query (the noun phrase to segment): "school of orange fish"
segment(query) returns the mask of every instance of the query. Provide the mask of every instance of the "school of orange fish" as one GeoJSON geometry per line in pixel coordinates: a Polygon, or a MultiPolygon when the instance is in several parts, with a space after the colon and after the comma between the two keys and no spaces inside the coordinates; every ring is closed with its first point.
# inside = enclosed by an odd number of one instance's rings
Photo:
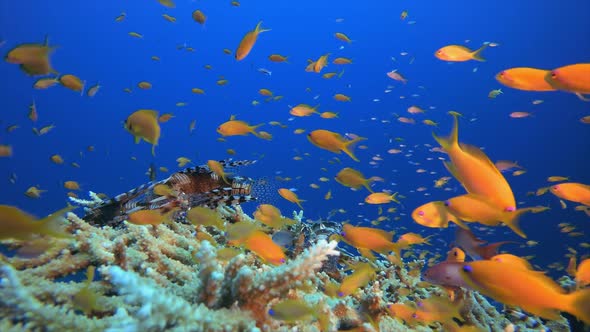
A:
{"type": "MultiPolygon", "coordinates": [[[[411,217],[417,224],[431,228],[447,228],[450,221],[457,226],[456,242],[445,261],[436,264],[436,257],[429,261],[430,268],[423,273],[423,278],[448,290],[451,298],[458,287],[473,289],[504,304],[519,307],[532,314],[554,320],[560,311],[568,312],[590,325],[590,260],[587,253],[580,255],[580,263],[576,265],[577,251],[573,250],[567,271],[576,281],[576,289],[568,293],[553,280],[537,270],[524,258],[508,254],[496,254],[503,242],[487,245],[468,230],[474,222],[489,227],[506,226],[520,237],[526,239],[526,235],[519,225],[519,218],[526,213],[541,213],[549,208],[543,206],[519,207],[504,172],[515,169],[513,175],[518,176],[526,172],[516,162],[502,160],[495,163],[479,148],[461,141],[459,133],[460,113],[450,110],[455,125],[447,138],[433,132],[434,140],[441,146],[430,149],[446,155],[442,160],[449,174],[435,181],[435,188],[444,188],[453,177],[466,191],[444,201],[427,202],[413,210],[411,217]]],[[[397,261],[403,256],[402,251],[421,244],[430,244],[429,238],[416,233],[405,233],[393,242],[394,233],[374,227],[362,227],[345,223],[339,239],[356,248],[369,261],[352,267],[354,271],[339,284],[327,288],[326,292],[336,296],[346,296],[369,283],[376,272],[371,262],[376,259],[375,252],[392,261],[397,261]]],[[[590,63],[577,63],[551,69],[543,69],[523,67],[506,69],[497,74],[496,80],[507,87],[527,91],[561,91],[574,94],[583,102],[589,101],[590,89],[590,63]]],[[[15,45],[6,53],[5,61],[20,66],[24,73],[35,78],[33,89],[47,89],[59,85],[89,97],[100,98],[100,85],[86,86],[85,81],[72,74],[57,74],[50,61],[55,50],[46,37],[45,42],[15,45]]],[[[194,224],[213,226],[224,229],[230,244],[247,248],[268,263],[280,266],[286,259],[284,252],[261,227],[239,223],[226,227],[220,219],[205,208],[192,208],[187,217],[194,224]]],[[[0,205],[0,239],[30,240],[36,236],[69,237],[54,226],[55,219],[74,208],[70,206],[40,220],[14,206],[0,205]]],[[[365,204],[378,206],[380,216],[371,223],[376,226],[390,218],[384,214],[382,206],[388,206],[387,214],[397,212],[388,204],[399,203],[405,196],[386,190],[374,192],[372,182],[384,180],[375,176],[368,178],[352,167],[346,167],[334,175],[335,181],[356,191],[366,188],[370,193],[363,199],[365,204]]],[[[124,127],[139,144],[142,140],[152,145],[151,153],[155,156],[162,128],[160,124],[173,120],[174,113],[160,114],[157,110],[141,109],[131,113],[124,122],[124,127]]],[[[574,208],[590,217],[590,185],[568,181],[567,177],[553,176],[548,179],[550,185],[539,189],[532,195],[542,195],[549,192],[559,198],[564,208],[567,201],[579,204],[574,208]]],[[[354,153],[355,146],[369,138],[319,129],[307,132],[307,140],[316,147],[337,154],[344,153],[357,163],[361,160],[354,153]]],[[[265,140],[272,140],[274,135],[258,129],[264,124],[253,125],[232,115],[229,120],[216,127],[222,142],[226,137],[252,135],[265,140]]],[[[487,43],[475,50],[459,45],[444,46],[433,53],[436,58],[449,62],[485,61],[482,54],[486,48],[499,46],[494,43],[487,43]]],[[[439,311],[447,302],[435,299],[422,303],[420,310],[399,304],[390,306],[390,312],[406,321],[436,319],[421,317],[439,311]]],[[[234,51],[225,48],[222,52],[240,61],[250,56],[263,33],[270,31],[259,23],[244,35],[234,51]]],[[[276,231],[297,222],[283,216],[277,208],[269,204],[261,204],[254,214],[255,219],[276,231]]],[[[327,53],[314,60],[310,59],[300,70],[314,74],[321,74],[324,79],[341,78],[345,71],[322,72],[329,65],[331,54],[327,53]]],[[[286,301],[273,307],[272,314],[278,319],[293,320],[298,310],[308,314],[310,309],[299,302],[286,301]]],[[[318,106],[300,104],[290,107],[289,114],[294,117],[307,117],[317,115],[324,119],[338,119],[338,112],[319,112],[318,106]]],[[[129,216],[129,222],[144,225],[157,225],[167,221],[169,215],[151,211],[141,211],[129,216]]],[[[293,189],[281,188],[277,192],[282,198],[303,208],[303,201],[293,189]]],[[[409,116],[397,116],[397,121],[413,125],[416,121],[412,116],[426,112],[418,106],[408,108],[409,116]]],[[[208,160],[208,167],[227,182],[223,166],[214,160],[208,160]]],[[[283,99],[265,87],[257,91],[268,102],[283,99]]],[[[204,26],[208,18],[202,10],[195,10],[190,15],[195,22],[204,26]]],[[[76,181],[69,180],[62,183],[72,197],[81,187],[76,181]]],[[[576,236],[587,236],[568,224],[560,224],[561,231],[576,236]]],[[[46,190],[33,186],[24,193],[29,197],[40,198],[46,190]]],[[[270,62],[289,64],[287,55],[272,54],[267,57],[270,62]]],[[[398,70],[385,73],[392,80],[406,84],[407,80],[398,70]]],[[[356,44],[344,32],[336,32],[333,37],[346,44],[356,44]]],[[[0,145],[0,157],[11,157],[14,149],[9,145],[0,145]]],[[[38,120],[37,106],[34,101],[30,106],[28,116],[33,123],[38,120]]],[[[352,65],[352,59],[337,56],[331,63],[335,65],[352,65]]],[[[351,102],[351,97],[338,92],[332,99],[341,102],[351,102]]],[[[50,125],[34,131],[36,135],[46,135],[56,126],[50,125]]],[[[169,188],[156,187],[160,196],[174,195],[169,188]]],[[[136,85],[141,89],[152,89],[152,82],[142,81],[136,85]]],[[[529,117],[530,113],[514,112],[509,115],[514,118],[529,117]]],[[[500,89],[489,92],[488,98],[496,98],[504,92],[500,89]]],[[[178,157],[179,168],[191,162],[187,157],[178,157]]],[[[49,158],[56,164],[65,163],[57,153],[49,158]]],[[[114,19],[119,25],[129,18],[123,13],[114,19]]],[[[175,7],[172,1],[159,0],[160,4],[171,9],[175,7]]],[[[174,24],[177,18],[163,13],[164,20],[174,24]]],[[[206,94],[202,88],[192,88],[192,94],[206,94]]],[[[437,123],[428,119],[421,121],[426,125],[436,127],[437,123]]],[[[392,154],[403,153],[401,149],[392,148],[386,152],[392,154]]],[[[579,119],[583,124],[590,124],[590,115],[579,119]]],[[[143,39],[143,35],[133,31],[128,36],[143,39]]],[[[222,77],[216,83],[221,87],[229,81],[222,77]]],[[[584,241],[579,247],[588,251],[590,243],[584,241]]],[[[5,128],[10,133],[20,126],[15,124],[5,128]]],[[[399,19],[406,20],[408,12],[404,10],[399,19]]],[[[189,131],[195,130],[195,120],[189,124],[189,131]]],[[[302,135],[307,130],[300,128],[293,132],[302,135]]],[[[261,68],[260,73],[271,75],[271,71],[261,68]]],[[[333,199],[330,189],[323,198],[333,199]]],[[[270,125],[286,126],[273,120],[270,125]]],[[[536,241],[528,240],[527,245],[534,246],[536,241]]],[[[321,177],[320,182],[331,181],[326,177],[321,177]]],[[[184,44],[180,49],[193,50],[184,44]]],[[[232,6],[239,7],[239,2],[233,1],[232,6]]],[[[381,160],[378,154],[371,162],[381,160]]],[[[234,149],[228,149],[228,154],[235,154],[234,149]]],[[[341,162],[337,157],[331,163],[341,162]]],[[[314,182],[311,188],[320,188],[314,182]]],[[[151,60],[160,61],[156,55],[151,60]]]]}

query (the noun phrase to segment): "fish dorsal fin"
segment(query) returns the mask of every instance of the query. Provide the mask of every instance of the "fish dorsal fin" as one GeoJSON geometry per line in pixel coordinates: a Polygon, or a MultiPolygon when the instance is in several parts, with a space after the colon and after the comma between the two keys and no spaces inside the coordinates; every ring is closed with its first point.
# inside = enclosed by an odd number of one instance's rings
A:
{"type": "Polygon", "coordinates": [[[387,231],[380,229],[372,229],[373,231],[383,237],[389,241],[391,241],[395,233],[394,231],[387,232],[387,231]]]}
{"type": "Polygon", "coordinates": [[[460,146],[463,151],[476,158],[494,169],[497,174],[501,175],[501,174],[495,165],[489,158],[482,150],[475,146],[463,143],[460,143],[460,146]]]}

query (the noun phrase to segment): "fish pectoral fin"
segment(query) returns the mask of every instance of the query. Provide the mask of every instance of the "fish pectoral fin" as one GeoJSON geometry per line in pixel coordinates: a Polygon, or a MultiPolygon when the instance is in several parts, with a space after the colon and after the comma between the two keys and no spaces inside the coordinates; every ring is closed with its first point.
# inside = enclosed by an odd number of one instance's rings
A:
{"type": "Polygon", "coordinates": [[[590,98],[585,97],[582,93],[575,93],[577,97],[581,100],[586,102],[590,102],[590,98]]]}
{"type": "Polygon", "coordinates": [[[372,261],[374,261],[376,258],[372,253],[370,249],[364,249],[366,248],[361,249],[357,248],[357,249],[361,254],[364,257],[372,261]]]}

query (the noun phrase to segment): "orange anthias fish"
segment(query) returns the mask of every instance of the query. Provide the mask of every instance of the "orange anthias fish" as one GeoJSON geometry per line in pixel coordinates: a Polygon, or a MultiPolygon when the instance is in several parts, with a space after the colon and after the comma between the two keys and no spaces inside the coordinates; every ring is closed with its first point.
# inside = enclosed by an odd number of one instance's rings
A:
{"type": "Polygon", "coordinates": [[[358,142],[367,139],[363,137],[358,137],[352,140],[345,140],[340,134],[326,130],[319,129],[321,130],[315,130],[309,133],[307,136],[310,142],[320,148],[336,153],[340,154],[342,152],[346,153],[349,156],[354,160],[358,162],[359,161],[356,157],[351,150],[351,147],[358,142]]]}
{"type": "Polygon", "coordinates": [[[257,40],[259,33],[270,31],[270,29],[262,29],[261,27],[262,21],[257,24],[254,31],[250,31],[244,36],[235,52],[235,58],[238,62],[242,60],[249,54],[257,40]]]}
{"type": "Polygon", "coordinates": [[[379,253],[386,254],[392,251],[399,253],[399,249],[397,245],[391,241],[393,236],[393,232],[387,232],[381,229],[365,227],[356,227],[349,224],[344,224],[342,230],[341,234],[345,241],[358,250],[363,256],[372,260],[376,259],[370,251],[374,251],[379,253]]]}
{"type": "Polygon", "coordinates": [[[582,101],[590,101],[590,99],[583,96],[585,94],[590,94],[590,63],[583,63],[579,64],[573,64],[555,69],[548,73],[545,77],[547,83],[556,89],[571,92],[577,95],[582,101]]]}
{"type": "Polygon", "coordinates": [[[272,241],[271,237],[265,233],[259,230],[255,230],[246,237],[240,241],[246,247],[258,255],[262,259],[266,262],[270,263],[274,265],[281,265],[286,261],[286,257],[281,247],[272,241]]]}
{"type": "Polygon", "coordinates": [[[301,202],[305,202],[305,200],[299,199],[297,195],[292,191],[288,189],[284,188],[280,188],[277,192],[281,195],[280,196],[289,201],[296,204],[303,210],[303,208],[301,204],[301,202]]]}
{"type": "Polygon", "coordinates": [[[342,297],[347,296],[353,293],[360,288],[364,287],[376,276],[376,272],[370,263],[365,263],[361,262],[354,266],[354,272],[344,278],[338,290],[337,296],[342,297]]]}
{"type": "Polygon", "coordinates": [[[269,204],[261,204],[253,214],[254,218],[268,226],[276,229],[280,229],[287,225],[292,225],[296,223],[296,221],[292,219],[283,217],[280,210],[274,206],[269,204]]]}
{"type": "Polygon", "coordinates": [[[439,49],[435,52],[435,56],[439,59],[446,61],[457,62],[462,62],[471,60],[484,61],[486,60],[480,56],[481,52],[486,48],[487,48],[488,44],[486,44],[474,51],[473,51],[463,46],[457,45],[451,45],[443,47],[439,49]]]}
{"type": "Polygon", "coordinates": [[[423,226],[433,228],[447,228],[449,222],[452,222],[463,228],[467,229],[468,227],[456,217],[448,211],[443,201],[434,201],[425,204],[415,209],[412,213],[412,219],[417,223],[423,226]]]}
{"type": "Polygon", "coordinates": [[[155,155],[155,148],[158,144],[161,130],[158,121],[158,112],[153,110],[138,110],[130,115],[124,122],[124,128],[134,136],[135,142],[137,145],[142,138],[144,140],[152,145],[152,155],[155,155]]]}
{"type": "Polygon", "coordinates": [[[461,220],[469,222],[477,222],[489,226],[497,226],[503,223],[521,237],[526,238],[526,236],[519,226],[518,222],[521,215],[528,212],[540,212],[540,208],[524,208],[513,211],[502,210],[490,202],[484,197],[471,194],[466,194],[449,199],[444,203],[448,211],[461,220]]]}
{"type": "Polygon", "coordinates": [[[352,188],[357,189],[361,188],[363,186],[372,193],[375,192],[370,188],[370,183],[376,179],[374,178],[366,179],[362,173],[354,169],[347,167],[338,172],[335,178],[336,181],[344,186],[352,188]]]}
{"type": "Polygon", "coordinates": [[[87,270],[87,279],[82,288],[73,296],[72,301],[75,307],[81,310],[88,315],[95,311],[99,311],[103,308],[98,304],[97,299],[100,296],[90,288],[90,286],[94,278],[95,272],[95,266],[89,266],[87,270]]]}
{"type": "Polygon", "coordinates": [[[580,203],[586,206],[590,206],[590,185],[587,185],[579,183],[570,182],[568,183],[562,183],[555,185],[550,188],[551,193],[558,197],[566,200],[575,202],[580,203]]]}
{"type": "Polygon", "coordinates": [[[555,91],[556,89],[546,82],[545,78],[551,71],[541,69],[526,67],[518,67],[504,70],[495,76],[496,80],[502,84],[511,88],[527,91],[555,91]]]}
{"type": "Polygon", "coordinates": [[[450,136],[446,138],[442,138],[433,133],[433,137],[441,146],[444,151],[449,155],[452,163],[444,162],[445,166],[449,171],[465,188],[469,193],[485,197],[490,202],[503,210],[510,211],[516,210],[516,204],[512,189],[504,177],[486,155],[481,150],[476,147],[464,144],[459,145],[458,136],[458,117],[454,114],[454,126],[450,136]]]}
{"type": "Polygon", "coordinates": [[[163,223],[170,221],[170,218],[176,210],[172,210],[164,214],[163,214],[158,210],[139,210],[128,215],[127,221],[133,224],[138,225],[152,225],[156,226],[163,223]]]}
{"type": "Polygon", "coordinates": [[[376,193],[372,193],[368,195],[365,199],[365,203],[370,204],[386,204],[392,202],[400,203],[398,199],[396,197],[398,193],[390,194],[386,192],[380,192],[376,193]]]}
{"type": "Polygon", "coordinates": [[[51,214],[43,219],[39,220],[25,212],[15,207],[6,205],[0,205],[0,239],[30,240],[33,235],[47,235],[59,238],[71,238],[72,236],[59,229],[60,220],[64,214],[74,209],[74,206],[69,206],[51,214]]]}
{"type": "Polygon", "coordinates": [[[50,63],[49,56],[55,49],[57,47],[50,47],[48,44],[48,37],[46,37],[44,44],[37,44],[33,43],[20,45],[14,48],[6,55],[5,59],[8,63],[19,64],[21,69],[27,74],[32,76],[47,75],[53,73],[57,73],[52,67],[50,63]]]}
{"type": "Polygon", "coordinates": [[[507,305],[519,307],[526,311],[547,319],[559,319],[559,311],[565,311],[575,316],[587,324],[590,324],[590,289],[584,289],[567,294],[560,286],[542,272],[530,270],[496,261],[484,260],[466,263],[460,272],[461,276],[471,288],[481,293],[507,305]]]}
{"type": "Polygon", "coordinates": [[[260,124],[252,126],[246,122],[239,120],[230,119],[230,120],[222,124],[217,128],[217,132],[223,136],[245,136],[251,134],[259,138],[263,137],[255,130],[264,124],[260,124]]]}

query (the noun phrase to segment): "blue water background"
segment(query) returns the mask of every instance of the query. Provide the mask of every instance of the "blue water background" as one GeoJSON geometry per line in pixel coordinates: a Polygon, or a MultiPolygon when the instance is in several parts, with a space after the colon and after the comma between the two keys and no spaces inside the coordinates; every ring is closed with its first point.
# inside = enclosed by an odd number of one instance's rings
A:
{"type": "MultiPolygon", "coordinates": [[[[77,180],[82,186],[81,197],[89,190],[115,196],[148,181],[145,172],[151,163],[177,170],[175,159],[184,155],[199,164],[228,157],[225,149],[232,148],[238,152],[234,159],[260,159],[258,164],[238,171],[254,178],[282,175],[301,179],[277,185],[295,189],[304,203],[307,218],[326,218],[330,210],[344,208],[347,212],[333,217],[358,224],[377,217],[377,207],[358,205],[368,193],[364,190],[353,192],[332,180],[342,167],[355,167],[366,175],[386,178],[373,188],[397,191],[407,197],[397,211],[406,214],[398,221],[385,221],[379,227],[435,234],[446,241],[418,249],[446,251],[453,231],[422,228],[410,219],[412,209],[431,200],[443,200],[464,191],[454,179],[448,184],[456,193],[433,188],[433,180],[448,175],[439,159],[422,144],[435,145],[430,128],[419,122],[427,118],[440,123],[439,133],[449,133],[452,119],[445,113],[453,109],[465,115],[460,124],[460,141],[483,147],[492,160],[517,160],[528,172],[520,177],[506,175],[518,200],[530,205],[550,205],[551,211],[522,218],[522,227],[531,239],[541,243],[533,248],[505,247],[518,255],[535,255],[534,263],[543,266],[556,261],[564,262],[568,245],[588,254],[577,244],[588,240],[590,220],[570,203],[564,211],[552,194],[528,198],[525,193],[547,185],[546,178],[552,175],[570,176],[571,180],[590,184],[590,126],[578,122],[581,117],[590,114],[590,105],[565,92],[536,93],[515,90],[499,85],[493,75],[509,67],[529,66],[550,69],[569,64],[590,61],[590,3],[582,1],[453,1],[371,2],[335,1],[243,1],[240,7],[232,7],[229,1],[178,1],[175,9],[164,8],[156,1],[63,1],[58,3],[37,1],[0,1],[0,39],[7,41],[0,51],[3,55],[20,43],[42,42],[47,34],[51,45],[59,46],[50,59],[58,72],[75,74],[91,85],[99,82],[103,87],[93,99],[58,86],[47,90],[33,90],[33,81],[14,65],[0,61],[0,126],[0,143],[14,146],[14,157],[0,159],[0,203],[14,205],[41,217],[66,205],[64,180],[77,180]],[[177,116],[163,125],[160,143],[153,158],[148,143],[134,144],[132,136],[123,129],[123,120],[137,109],[153,109],[177,116]],[[295,128],[325,129],[367,137],[367,150],[355,149],[360,162],[319,149],[308,142],[305,135],[293,135],[295,128]],[[250,137],[231,137],[220,143],[215,129],[232,115],[251,124],[276,121],[289,125],[286,129],[266,124],[260,128],[274,135],[272,142],[250,137]],[[501,44],[482,52],[487,61],[448,64],[432,56],[437,49],[448,44],[462,44],[474,49],[487,40],[501,44]],[[323,72],[346,70],[341,79],[324,80],[320,75],[303,71],[308,61],[326,53],[352,58],[355,64],[346,66],[329,65],[323,72]],[[235,50],[244,34],[260,21],[273,31],[262,33],[249,56],[239,63],[222,49],[235,50]],[[320,111],[339,111],[339,119],[329,120],[315,116],[289,121],[289,105],[320,104],[320,111]],[[393,113],[408,116],[406,109],[413,104],[428,110],[417,117],[417,125],[398,123],[393,113]],[[559,233],[557,223],[570,222],[586,235],[574,238],[559,233]],[[257,92],[261,87],[285,96],[281,101],[267,103],[257,92]],[[25,197],[24,191],[35,184],[48,191],[38,200],[25,197]],[[33,125],[27,118],[28,105],[35,99],[40,119],[33,125]],[[191,20],[191,11],[201,9],[209,18],[203,27],[191,20]],[[385,73],[397,68],[409,81],[406,85],[391,80],[385,73]],[[31,132],[32,126],[57,125],[49,134],[38,137],[31,132]],[[288,55],[289,63],[272,63],[266,58],[273,53],[288,55]],[[392,155],[385,151],[399,146],[394,137],[403,137],[404,153],[392,155]],[[533,112],[533,118],[511,119],[508,114],[515,111],[533,112]],[[334,38],[334,32],[345,32],[354,42],[348,45],[334,38]],[[336,92],[351,96],[351,103],[340,103],[331,98],[336,92]],[[48,157],[58,153],[66,160],[63,165],[53,164],[48,157]],[[150,81],[154,87],[147,91],[136,88],[139,81],[150,81]],[[504,94],[489,100],[488,91],[502,87],[504,94]],[[384,160],[374,167],[367,163],[378,153],[384,160]],[[176,16],[177,23],[165,22],[161,14],[176,16]],[[190,93],[194,86],[206,90],[205,96],[190,93]],[[21,127],[10,134],[3,129],[15,123],[21,127]],[[214,83],[222,76],[230,82],[224,87],[214,83]],[[128,16],[118,24],[113,19],[124,11],[128,16]],[[129,37],[131,30],[143,34],[143,40],[129,37]],[[19,177],[15,185],[7,180],[13,171],[19,177]],[[416,173],[417,168],[438,172],[434,175],[416,173]],[[270,77],[256,71],[262,67],[273,71],[270,77]],[[410,13],[404,22],[398,16],[405,9],[410,13]],[[196,120],[196,130],[189,135],[190,121],[196,120]],[[196,51],[176,50],[185,43],[196,51]],[[430,188],[425,192],[410,192],[422,186],[430,188]],[[311,153],[300,162],[291,158],[311,153]],[[394,86],[392,93],[383,93],[389,84],[394,86]],[[322,199],[332,189],[333,200],[322,199]],[[531,105],[534,99],[545,100],[541,105],[531,105]],[[175,107],[176,102],[187,102],[187,107],[175,107]],[[327,163],[336,156],[342,164],[327,163]],[[321,185],[320,189],[309,188],[311,182],[321,185]],[[94,152],[85,151],[88,145],[96,146],[94,152]],[[160,62],[151,61],[150,56],[160,56],[160,62]],[[71,161],[81,165],[80,169],[70,166],[71,161]],[[318,181],[323,175],[331,182],[318,181]],[[131,95],[122,91],[129,86],[131,95]]],[[[485,240],[522,240],[503,227],[485,240]]],[[[296,206],[275,196],[273,201],[287,216],[296,206]]],[[[244,208],[251,213],[258,204],[249,202],[244,208]]]]}

